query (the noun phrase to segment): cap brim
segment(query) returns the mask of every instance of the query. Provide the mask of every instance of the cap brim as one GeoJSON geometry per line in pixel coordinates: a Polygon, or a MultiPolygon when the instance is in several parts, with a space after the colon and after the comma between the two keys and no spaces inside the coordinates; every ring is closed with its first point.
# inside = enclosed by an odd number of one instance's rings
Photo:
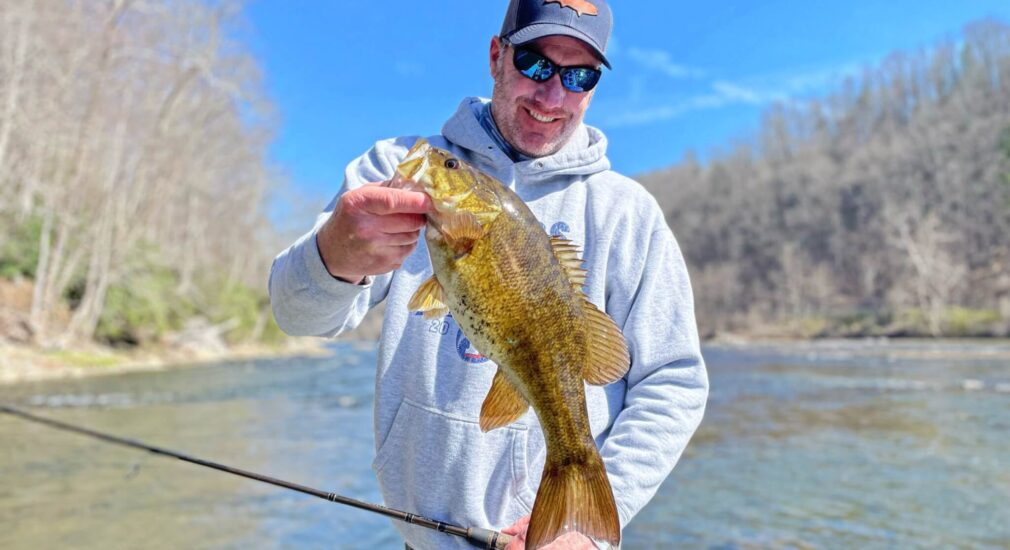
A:
{"type": "Polygon", "coordinates": [[[518,31],[507,37],[508,41],[515,45],[523,45],[534,40],[547,36],[556,35],[561,35],[573,37],[583,42],[592,49],[594,53],[608,69],[612,69],[611,65],[603,53],[599,45],[582,32],[564,25],[553,23],[543,23],[530,25],[518,31]]]}

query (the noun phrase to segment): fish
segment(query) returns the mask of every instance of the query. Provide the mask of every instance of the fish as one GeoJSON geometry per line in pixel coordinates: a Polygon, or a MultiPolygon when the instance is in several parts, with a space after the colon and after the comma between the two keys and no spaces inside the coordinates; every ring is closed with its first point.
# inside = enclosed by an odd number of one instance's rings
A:
{"type": "Polygon", "coordinates": [[[546,0],[545,4],[555,3],[559,4],[562,8],[567,7],[575,11],[580,18],[582,14],[594,15],[592,16],[598,15],[598,8],[590,2],[586,0],[546,0]]]}
{"type": "Polygon", "coordinates": [[[449,152],[421,139],[413,145],[388,184],[393,187],[425,192],[434,206],[426,221],[424,234],[434,275],[422,283],[407,305],[430,319],[450,313],[475,348],[498,366],[480,410],[479,424],[483,433],[515,422],[532,406],[540,422],[548,449],[526,536],[526,548],[536,549],[571,531],[618,546],[620,542],[620,524],[612,489],[590,429],[584,383],[603,386],[623,378],[631,363],[624,335],[611,318],[589,301],[582,289],[588,277],[576,245],[563,237],[548,235],[524,201],[502,183],[449,152]]]}

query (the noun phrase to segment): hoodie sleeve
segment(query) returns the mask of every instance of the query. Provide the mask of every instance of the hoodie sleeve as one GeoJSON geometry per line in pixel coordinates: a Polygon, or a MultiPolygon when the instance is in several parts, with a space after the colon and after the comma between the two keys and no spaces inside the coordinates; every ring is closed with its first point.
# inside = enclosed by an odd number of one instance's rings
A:
{"type": "Polygon", "coordinates": [[[317,232],[329,217],[343,193],[369,183],[388,180],[394,172],[396,166],[416,138],[399,138],[376,143],[368,152],[351,162],[346,168],[344,183],[337,195],[317,218],[313,228],[275,258],[271,268],[268,285],[271,304],[275,319],[282,330],[290,335],[332,337],[355,328],[370,309],[384,299],[388,291],[391,274],[367,278],[365,284],[355,285],[331,277],[323,262],[316,241],[317,232]]]}
{"type": "Polygon", "coordinates": [[[672,470],[701,421],[708,396],[708,378],[701,353],[694,312],[692,292],[683,256],[658,207],[653,205],[652,223],[641,224],[643,232],[630,232],[611,243],[612,259],[608,262],[616,272],[608,275],[607,308],[623,331],[628,342],[631,359],[624,404],[600,450],[609,474],[623,527],[646,505],[672,470]]]}

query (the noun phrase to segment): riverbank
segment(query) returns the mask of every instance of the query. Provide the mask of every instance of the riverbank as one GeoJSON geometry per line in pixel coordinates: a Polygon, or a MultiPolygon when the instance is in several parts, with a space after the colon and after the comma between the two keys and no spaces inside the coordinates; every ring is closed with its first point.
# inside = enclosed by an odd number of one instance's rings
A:
{"type": "Polygon", "coordinates": [[[177,349],[164,346],[125,350],[96,345],[91,345],[67,349],[43,349],[25,345],[0,342],[0,385],[48,380],[108,375],[141,371],[153,371],[182,366],[194,366],[232,360],[298,356],[324,356],[333,353],[325,347],[326,340],[315,338],[289,338],[284,344],[271,346],[263,345],[244,345],[212,350],[177,349]]]}
{"type": "MultiPolygon", "coordinates": [[[[317,338],[288,338],[284,345],[247,345],[215,350],[185,350],[167,347],[121,350],[97,345],[59,350],[46,350],[24,345],[0,342],[0,385],[48,380],[108,375],[142,371],[155,371],[178,367],[190,367],[232,360],[303,356],[326,356],[333,353],[326,345],[331,341],[317,338]]],[[[1010,359],[1010,338],[965,339],[882,338],[822,339],[750,338],[738,335],[725,335],[705,342],[703,346],[709,348],[747,350],[768,353],[775,351],[822,359],[849,359],[862,356],[882,357],[891,360],[921,359],[925,360],[946,359],[955,360],[1010,359]]]]}
{"type": "Polygon", "coordinates": [[[859,357],[871,357],[889,360],[969,360],[1010,359],[1010,338],[940,338],[904,337],[900,338],[878,337],[852,338],[758,338],[725,334],[717,338],[704,341],[703,347],[748,351],[766,354],[781,352],[813,359],[839,359],[846,360],[859,357]]]}

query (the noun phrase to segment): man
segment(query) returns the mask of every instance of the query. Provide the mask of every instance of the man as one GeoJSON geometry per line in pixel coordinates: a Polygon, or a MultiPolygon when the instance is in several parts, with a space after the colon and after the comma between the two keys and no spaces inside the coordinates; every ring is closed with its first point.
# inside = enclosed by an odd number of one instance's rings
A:
{"type": "MultiPolygon", "coordinates": [[[[580,246],[589,275],[585,291],[590,300],[610,315],[626,335],[632,366],[624,379],[604,387],[586,386],[590,423],[613,488],[622,527],[648,502],[675,464],[702,417],[709,388],[696,330],[691,290],[682,255],[656,201],[636,183],[610,170],[604,134],[582,123],[599,78],[611,27],[611,11],[604,0],[511,0],[500,34],[490,42],[490,68],[494,83],[491,101],[468,97],[431,142],[505,183],[524,199],[550,233],[566,237],[580,246]]],[[[370,307],[387,300],[376,377],[374,420],[377,454],[373,464],[386,505],[462,525],[489,527],[517,536],[510,548],[520,548],[547,451],[537,418],[531,411],[508,427],[482,433],[477,423],[480,408],[496,370],[450,319],[427,320],[408,311],[407,301],[432,272],[427,252],[419,234],[432,203],[424,194],[374,185],[388,180],[417,137],[381,141],[347,167],[344,187],[320,218],[314,229],[278,256],[271,271],[270,290],[276,320],[290,334],[330,336],[355,328],[370,307]]],[[[439,533],[396,522],[408,545],[417,548],[463,548],[466,543],[439,533]]],[[[594,548],[588,538],[569,532],[547,548],[594,548]]]]}

